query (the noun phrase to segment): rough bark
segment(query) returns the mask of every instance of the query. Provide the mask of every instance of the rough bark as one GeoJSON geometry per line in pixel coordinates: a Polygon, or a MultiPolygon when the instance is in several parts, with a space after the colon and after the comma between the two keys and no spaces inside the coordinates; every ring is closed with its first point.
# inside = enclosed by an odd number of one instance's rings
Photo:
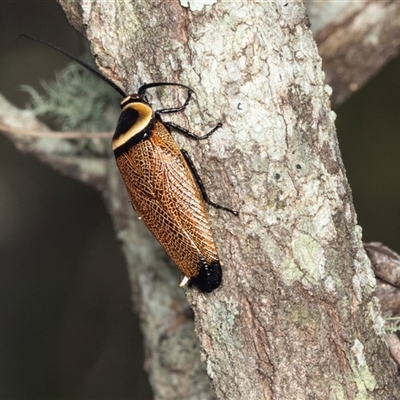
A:
{"type": "Polygon", "coordinates": [[[301,399],[316,398],[377,399],[400,398],[395,364],[390,360],[383,338],[382,324],[373,295],[375,280],[363,247],[349,188],[338,148],[334,126],[334,116],[329,107],[329,88],[325,86],[320,61],[302,3],[219,2],[196,11],[184,8],[177,1],[117,2],[60,1],[71,21],[89,39],[101,70],[128,91],[135,91],[141,82],[172,81],[188,84],[196,90],[198,103],[186,113],[190,126],[210,126],[217,120],[223,120],[224,127],[202,145],[178,139],[193,155],[205,180],[211,197],[240,211],[239,220],[216,210],[210,210],[211,221],[220,256],[225,265],[222,287],[208,295],[187,288],[186,295],[195,315],[195,328],[200,341],[202,364],[198,355],[198,344],[193,332],[192,314],[181,290],[177,288],[179,275],[158,245],[133,214],[121,181],[110,159],[105,161],[109,168],[105,177],[107,202],[127,259],[136,308],[141,316],[147,352],[147,366],[157,399],[206,399],[215,397],[206,380],[205,368],[219,399],[301,399]]]}
{"type": "Polygon", "coordinates": [[[379,298],[381,306],[381,313],[385,316],[400,316],[400,256],[396,253],[381,243],[369,243],[364,245],[369,258],[370,258],[372,267],[377,278],[376,296],[379,298]]]}
{"type": "Polygon", "coordinates": [[[400,41],[400,3],[396,1],[341,1],[329,1],[309,0],[307,4],[307,10],[310,18],[312,31],[317,42],[319,53],[323,60],[323,69],[326,74],[326,82],[333,87],[332,104],[335,106],[340,104],[358,90],[390,60],[399,53],[400,41]]]}
{"type": "Polygon", "coordinates": [[[400,365],[400,341],[398,334],[400,327],[400,261],[400,256],[392,250],[380,243],[373,242],[364,245],[368,256],[371,260],[371,264],[377,279],[375,294],[379,299],[381,307],[381,314],[385,317],[386,325],[385,329],[388,333],[386,340],[391,355],[398,365],[400,365]]]}

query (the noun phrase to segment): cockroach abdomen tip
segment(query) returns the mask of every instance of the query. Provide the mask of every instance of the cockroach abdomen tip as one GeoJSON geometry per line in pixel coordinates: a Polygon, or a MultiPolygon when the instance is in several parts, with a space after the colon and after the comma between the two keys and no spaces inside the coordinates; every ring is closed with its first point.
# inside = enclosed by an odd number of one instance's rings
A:
{"type": "Polygon", "coordinates": [[[212,292],[214,290],[220,286],[222,278],[222,272],[221,265],[219,260],[214,261],[209,264],[202,258],[200,261],[201,266],[200,267],[199,274],[194,278],[192,278],[191,283],[197,287],[200,291],[208,293],[212,292]]]}

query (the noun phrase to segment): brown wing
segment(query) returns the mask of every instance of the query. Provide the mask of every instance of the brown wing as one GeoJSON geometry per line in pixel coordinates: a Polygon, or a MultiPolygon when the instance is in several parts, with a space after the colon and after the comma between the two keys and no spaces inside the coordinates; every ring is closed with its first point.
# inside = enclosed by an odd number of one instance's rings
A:
{"type": "Polygon", "coordinates": [[[218,261],[218,259],[202,197],[197,185],[176,143],[169,132],[161,122],[156,120],[152,127],[150,137],[137,143],[117,158],[117,163],[134,207],[137,212],[149,229],[165,249],[181,270],[186,277],[197,277],[200,268],[204,262],[210,265],[218,261]]]}

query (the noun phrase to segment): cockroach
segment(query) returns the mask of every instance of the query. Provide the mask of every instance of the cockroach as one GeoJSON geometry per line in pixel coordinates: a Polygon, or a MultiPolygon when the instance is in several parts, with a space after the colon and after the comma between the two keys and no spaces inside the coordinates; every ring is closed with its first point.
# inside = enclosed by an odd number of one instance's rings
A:
{"type": "Polygon", "coordinates": [[[202,182],[187,152],[179,148],[170,131],[174,130],[194,140],[207,139],[221,126],[220,122],[204,136],[199,136],[176,124],[162,121],[161,114],[182,112],[187,106],[194,92],[190,87],[179,83],[159,82],[145,84],[140,87],[137,94],[126,95],[120,87],[87,64],[54,45],[23,35],[29,39],[48,45],[75,61],[107,83],[123,96],[121,103],[121,113],[111,142],[117,165],[135,211],[179,268],[184,275],[180,287],[190,282],[203,292],[210,292],[219,287],[222,279],[222,271],[212,234],[206,210],[205,203],[229,212],[236,216],[238,212],[212,202],[207,195],[202,182]],[[145,95],[148,89],[162,86],[180,87],[187,90],[187,97],[184,103],[179,107],[154,110],[145,95]]]}

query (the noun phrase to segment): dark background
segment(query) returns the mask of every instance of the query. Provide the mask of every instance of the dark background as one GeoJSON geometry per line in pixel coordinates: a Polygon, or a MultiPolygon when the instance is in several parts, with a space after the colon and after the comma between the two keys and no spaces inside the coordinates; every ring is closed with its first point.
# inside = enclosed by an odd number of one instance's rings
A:
{"type": "MultiPolygon", "coordinates": [[[[99,193],[53,171],[32,156],[18,153],[7,138],[0,136],[0,399],[151,399],[151,394],[143,368],[143,353],[137,318],[132,314],[127,271],[115,237],[111,222],[99,193]]],[[[364,241],[380,241],[400,253],[400,134],[400,59],[395,59],[368,84],[337,110],[337,125],[340,145],[360,224],[363,228],[364,241]]],[[[69,61],[48,48],[21,40],[15,43],[17,36],[24,33],[52,42],[71,53],[78,55],[84,51],[80,37],[68,24],[60,7],[53,1],[12,1],[0,3],[0,92],[20,108],[27,103],[26,93],[19,91],[19,85],[28,84],[38,89],[41,79],[53,79],[55,70],[65,66],[69,61]]]]}

